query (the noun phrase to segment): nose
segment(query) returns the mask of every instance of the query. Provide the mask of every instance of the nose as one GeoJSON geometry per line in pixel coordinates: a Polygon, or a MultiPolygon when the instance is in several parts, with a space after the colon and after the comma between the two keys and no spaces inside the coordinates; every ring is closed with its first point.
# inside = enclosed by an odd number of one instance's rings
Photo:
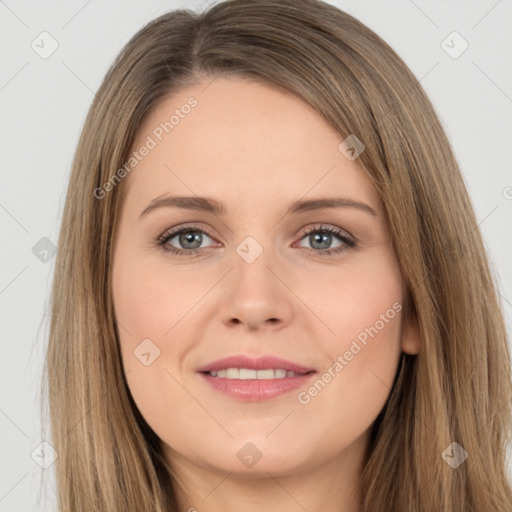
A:
{"type": "Polygon", "coordinates": [[[297,300],[287,284],[287,276],[281,265],[277,264],[270,251],[264,251],[255,261],[249,262],[237,255],[234,259],[234,267],[225,278],[219,291],[222,295],[219,311],[220,318],[225,325],[253,331],[264,330],[278,330],[289,324],[295,313],[297,300]]]}

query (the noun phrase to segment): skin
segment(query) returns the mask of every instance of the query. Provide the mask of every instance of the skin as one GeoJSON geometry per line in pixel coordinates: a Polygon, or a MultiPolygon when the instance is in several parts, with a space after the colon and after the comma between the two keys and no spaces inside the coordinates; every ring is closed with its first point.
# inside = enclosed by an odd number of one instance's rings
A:
{"type": "MultiPolygon", "coordinates": [[[[119,328],[123,364],[130,390],[142,415],[161,440],[166,459],[188,492],[188,496],[176,486],[182,510],[294,512],[332,510],[356,512],[360,510],[359,475],[371,425],[387,401],[402,351],[417,355],[420,347],[417,322],[397,312],[339,372],[332,372],[333,361],[344,354],[362,331],[372,325],[396,303],[404,304],[402,278],[378,193],[357,162],[348,160],[337,148],[342,139],[307,103],[277,88],[236,78],[208,78],[166,98],[143,122],[133,148],[140,148],[158,125],[194,96],[199,102],[125,178],[126,193],[115,238],[112,279],[114,307],[119,328]],[[305,405],[297,399],[302,388],[262,402],[244,402],[221,394],[207,385],[196,371],[197,367],[235,353],[253,356],[272,354],[317,369],[319,377],[331,367],[332,380],[305,405]],[[226,215],[173,208],[156,209],[139,219],[140,214],[154,198],[165,194],[212,197],[226,204],[226,215]],[[203,230],[202,254],[173,256],[158,246],[157,237],[188,222],[203,230]],[[348,207],[283,215],[294,200],[342,196],[367,203],[378,215],[348,207]],[[317,241],[303,232],[320,224],[343,230],[357,240],[357,246],[329,256],[317,241]],[[247,236],[253,237],[264,251],[250,264],[235,251],[247,236]],[[143,365],[133,352],[148,337],[161,353],[149,366],[143,365]],[[263,456],[254,466],[246,467],[236,455],[247,442],[252,442],[263,456]]],[[[166,243],[187,252],[191,246],[176,236],[166,243]]],[[[333,234],[328,249],[342,248],[345,244],[333,234]]]]}

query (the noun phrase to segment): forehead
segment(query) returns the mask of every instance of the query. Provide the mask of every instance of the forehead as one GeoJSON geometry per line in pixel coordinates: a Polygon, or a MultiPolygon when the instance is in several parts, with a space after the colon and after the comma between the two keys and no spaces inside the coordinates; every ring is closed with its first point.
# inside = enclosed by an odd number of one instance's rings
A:
{"type": "Polygon", "coordinates": [[[132,151],[137,151],[146,146],[145,156],[135,161],[129,179],[127,201],[136,202],[140,206],[158,196],[170,192],[183,194],[215,197],[229,205],[233,201],[248,208],[261,207],[263,203],[290,203],[304,196],[349,195],[354,199],[372,203],[379,210],[379,197],[371,182],[357,162],[348,160],[338,147],[343,139],[316,111],[298,97],[269,85],[236,78],[210,78],[188,87],[164,99],[150,114],[139,129],[132,151]]]}

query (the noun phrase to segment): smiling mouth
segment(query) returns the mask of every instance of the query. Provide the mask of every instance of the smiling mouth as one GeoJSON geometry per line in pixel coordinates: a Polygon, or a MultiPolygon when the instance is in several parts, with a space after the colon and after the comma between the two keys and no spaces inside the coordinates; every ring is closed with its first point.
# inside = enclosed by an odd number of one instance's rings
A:
{"type": "Polygon", "coordinates": [[[314,371],[299,373],[284,369],[260,369],[260,370],[244,368],[228,368],[223,370],[202,372],[210,376],[218,378],[241,380],[269,380],[299,377],[313,372],[314,371]]]}

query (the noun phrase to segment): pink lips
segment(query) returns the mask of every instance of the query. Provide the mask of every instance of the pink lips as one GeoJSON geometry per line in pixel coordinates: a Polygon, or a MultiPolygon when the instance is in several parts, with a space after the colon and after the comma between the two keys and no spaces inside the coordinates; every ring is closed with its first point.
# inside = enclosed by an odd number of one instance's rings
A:
{"type": "Polygon", "coordinates": [[[256,359],[241,355],[227,357],[201,367],[196,370],[213,389],[232,397],[247,401],[260,401],[272,398],[291,391],[305,384],[316,374],[316,370],[273,356],[262,356],[256,359]],[[223,370],[229,368],[243,368],[259,370],[270,369],[284,369],[299,374],[293,377],[278,378],[265,380],[251,379],[246,380],[214,377],[206,372],[223,370]]]}
{"type": "Polygon", "coordinates": [[[236,355],[227,357],[201,367],[197,369],[197,372],[201,372],[216,371],[231,368],[243,368],[260,370],[267,369],[284,369],[298,373],[304,374],[315,370],[312,368],[305,367],[281,358],[273,356],[261,356],[257,358],[253,358],[242,355],[236,355]]]}

